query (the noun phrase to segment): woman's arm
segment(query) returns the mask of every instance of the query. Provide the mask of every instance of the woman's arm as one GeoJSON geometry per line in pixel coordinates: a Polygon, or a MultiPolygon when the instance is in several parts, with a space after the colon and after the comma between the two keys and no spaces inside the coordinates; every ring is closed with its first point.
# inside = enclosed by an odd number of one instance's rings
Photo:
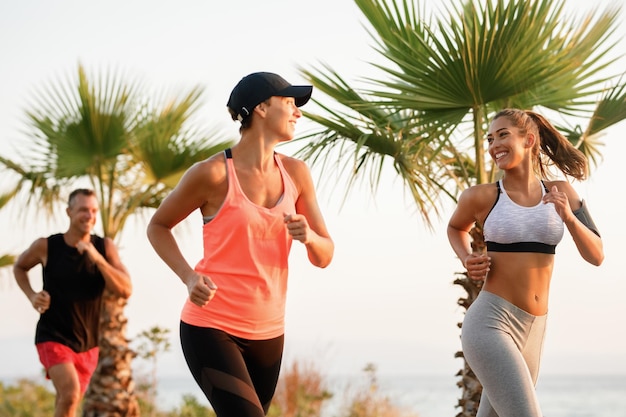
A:
{"type": "Polygon", "coordinates": [[[148,239],[159,256],[187,287],[190,300],[199,307],[208,303],[215,294],[217,288],[210,278],[196,272],[185,259],[172,233],[172,228],[182,221],[197,209],[207,205],[207,199],[216,194],[218,199],[224,196],[213,186],[224,179],[224,165],[219,163],[214,157],[210,159],[196,164],[189,169],[175,188],[164,200],[152,217],[147,228],[148,239]],[[223,173],[216,176],[215,172],[223,173]]]}
{"type": "Polygon", "coordinates": [[[289,157],[290,174],[299,189],[299,194],[296,204],[296,213],[285,213],[285,222],[292,238],[301,242],[305,245],[310,262],[315,266],[323,268],[329,265],[333,257],[334,251],[334,243],[329,234],[319,207],[314,186],[309,169],[304,162],[289,157]]]}
{"type": "Polygon", "coordinates": [[[485,278],[489,270],[490,262],[490,258],[485,254],[473,252],[471,245],[471,238],[469,232],[475,224],[477,216],[475,214],[481,206],[479,199],[480,188],[476,187],[472,187],[464,190],[459,198],[458,204],[449,221],[447,229],[448,238],[453,250],[464,266],[467,270],[469,278],[477,280],[485,278]]]}
{"type": "Polygon", "coordinates": [[[205,204],[207,189],[206,181],[208,180],[207,161],[193,165],[185,174],[175,188],[163,201],[152,217],[147,227],[147,236],[152,246],[158,255],[185,284],[188,278],[194,271],[184,257],[172,233],[172,229],[191,214],[191,213],[205,204]]]}
{"type": "MultiPolygon", "coordinates": [[[[595,225],[590,224],[586,226],[573,212],[582,209],[583,209],[581,200],[574,188],[567,181],[558,181],[550,184],[550,192],[545,195],[543,199],[544,203],[553,203],[557,212],[563,221],[572,237],[579,252],[586,261],[596,266],[600,266],[604,259],[603,244],[599,235],[594,232],[595,225]]],[[[587,217],[590,218],[590,216],[587,211],[587,217]]]]}

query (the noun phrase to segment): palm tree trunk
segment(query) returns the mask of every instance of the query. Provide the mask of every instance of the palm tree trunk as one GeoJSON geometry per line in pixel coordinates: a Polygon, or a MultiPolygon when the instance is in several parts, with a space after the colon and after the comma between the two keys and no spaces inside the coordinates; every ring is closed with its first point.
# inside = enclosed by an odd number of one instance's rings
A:
{"type": "MultiPolygon", "coordinates": [[[[461,412],[458,413],[456,417],[475,417],[479,405],[482,392],[482,386],[464,358],[463,351],[458,351],[454,356],[458,358],[463,358],[463,368],[456,374],[461,379],[457,382],[457,386],[462,390],[461,397],[458,402],[457,407],[461,407],[461,412]]],[[[482,288],[484,280],[473,280],[469,278],[467,272],[462,273],[457,273],[458,277],[453,283],[462,286],[465,290],[468,296],[459,298],[458,304],[465,308],[466,311],[476,298],[482,288]]],[[[472,250],[475,252],[486,252],[486,247],[483,236],[481,225],[477,224],[471,229],[470,234],[472,238],[472,250]]],[[[463,323],[458,323],[460,329],[463,323]]]]}
{"type": "Polygon", "coordinates": [[[100,322],[100,333],[99,346],[100,352],[99,361],[85,396],[83,407],[83,417],[140,417],[139,405],[134,390],[134,382],[132,375],[131,362],[135,355],[128,345],[128,341],[125,336],[127,321],[123,311],[128,301],[105,291],[100,322]]]}

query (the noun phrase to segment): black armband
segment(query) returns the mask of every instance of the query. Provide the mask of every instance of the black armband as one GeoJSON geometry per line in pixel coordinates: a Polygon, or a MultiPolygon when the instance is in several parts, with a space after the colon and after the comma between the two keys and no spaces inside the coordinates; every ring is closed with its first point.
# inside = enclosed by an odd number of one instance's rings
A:
{"type": "Polygon", "coordinates": [[[596,226],[588,211],[586,204],[584,200],[581,201],[581,207],[573,212],[576,218],[582,222],[587,228],[600,237],[599,231],[598,231],[596,226]]]}

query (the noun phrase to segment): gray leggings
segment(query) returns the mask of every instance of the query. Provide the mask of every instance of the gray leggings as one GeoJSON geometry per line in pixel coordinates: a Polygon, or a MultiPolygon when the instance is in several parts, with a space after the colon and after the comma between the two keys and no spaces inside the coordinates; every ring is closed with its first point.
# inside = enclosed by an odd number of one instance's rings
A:
{"type": "Polygon", "coordinates": [[[542,416],[535,390],[545,331],[547,315],[535,316],[519,308],[501,297],[483,290],[469,308],[462,325],[462,334],[461,338],[464,357],[482,385],[483,391],[476,417],[538,417],[542,416]]]}

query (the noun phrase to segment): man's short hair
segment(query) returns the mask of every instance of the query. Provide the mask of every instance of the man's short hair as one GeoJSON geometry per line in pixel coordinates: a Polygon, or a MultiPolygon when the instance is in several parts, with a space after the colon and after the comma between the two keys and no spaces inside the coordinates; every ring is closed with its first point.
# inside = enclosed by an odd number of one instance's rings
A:
{"type": "Polygon", "coordinates": [[[68,200],[68,207],[71,207],[74,200],[77,195],[91,196],[95,196],[95,192],[93,190],[84,188],[80,188],[73,190],[70,194],[68,200]]]}

